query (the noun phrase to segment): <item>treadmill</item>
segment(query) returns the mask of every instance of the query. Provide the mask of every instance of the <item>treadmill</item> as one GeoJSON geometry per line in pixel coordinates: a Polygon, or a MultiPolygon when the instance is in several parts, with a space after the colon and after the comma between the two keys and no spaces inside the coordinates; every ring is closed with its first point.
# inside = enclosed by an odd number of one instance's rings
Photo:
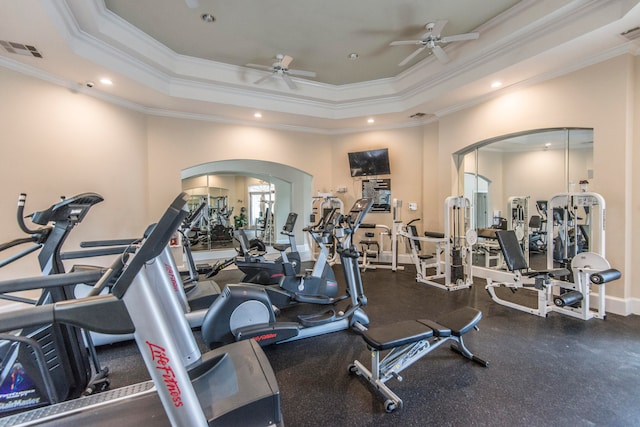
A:
{"type": "MultiPolygon", "coordinates": [[[[188,212],[185,208],[189,196],[184,192],[175,199],[118,278],[111,294],[29,308],[0,314],[0,331],[12,331],[36,325],[57,323],[68,324],[107,334],[133,333],[135,339],[152,380],[145,382],[0,418],[0,426],[70,426],[81,425],[104,426],[140,425],[195,427],[200,426],[282,426],[279,389],[272,369],[262,349],[252,340],[238,342],[201,354],[179,302],[172,294],[154,291],[153,271],[164,268],[157,260],[188,212]]],[[[63,275],[32,278],[35,287],[46,287],[52,277],[59,286],[63,275]]],[[[26,280],[20,279],[23,287],[26,280]]]]}

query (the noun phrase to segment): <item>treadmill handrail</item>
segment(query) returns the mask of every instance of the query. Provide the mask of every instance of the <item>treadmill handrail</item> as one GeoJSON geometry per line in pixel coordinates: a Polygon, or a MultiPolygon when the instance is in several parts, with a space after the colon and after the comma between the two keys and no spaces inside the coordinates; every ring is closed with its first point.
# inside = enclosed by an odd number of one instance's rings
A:
{"type": "Polygon", "coordinates": [[[189,195],[183,192],[175,199],[155,226],[122,274],[113,286],[113,295],[121,299],[144,264],[161,254],[165,247],[169,242],[171,237],[179,227],[184,219],[189,213],[185,208],[189,195]]]}

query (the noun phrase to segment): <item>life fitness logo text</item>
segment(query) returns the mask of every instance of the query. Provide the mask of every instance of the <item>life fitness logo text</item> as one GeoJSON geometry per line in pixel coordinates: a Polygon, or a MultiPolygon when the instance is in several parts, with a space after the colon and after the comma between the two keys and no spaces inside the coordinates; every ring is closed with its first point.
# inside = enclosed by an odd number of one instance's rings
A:
{"type": "Polygon", "coordinates": [[[165,263],[164,266],[167,273],[171,281],[172,286],[174,291],[177,292],[178,290],[178,286],[176,278],[174,274],[173,270],[170,265],[165,263]]]}
{"type": "Polygon", "coordinates": [[[277,337],[277,334],[273,333],[267,333],[269,334],[264,334],[259,336],[253,337],[254,340],[258,342],[264,341],[265,340],[272,339],[277,337]]]}
{"type": "Polygon", "coordinates": [[[150,342],[146,340],[146,343],[149,347],[151,353],[152,359],[156,364],[156,369],[163,371],[162,378],[171,396],[175,407],[180,407],[184,405],[181,397],[181,391],[173,370],[170,365],[170,360],[166,353],[165,348],[150,342]]]}

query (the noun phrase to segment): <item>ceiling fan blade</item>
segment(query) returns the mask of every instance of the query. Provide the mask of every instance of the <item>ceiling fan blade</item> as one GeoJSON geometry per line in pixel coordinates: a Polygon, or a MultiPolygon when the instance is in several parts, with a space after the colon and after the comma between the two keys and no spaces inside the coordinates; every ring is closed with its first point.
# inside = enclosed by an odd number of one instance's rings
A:
{"type": "Polygon", "coordinates": [[[254,84],[259,84],[265,81],[270,78],[275,74],[271,73],[261,78],[254,82],[254,84]]]}
{"type": "Polygon", "coordinates": [[[316,77],[316,72],[311,71],[299,70],[294,70],[290,69],[286,72],[291,75],[307,77],[316,77]]]}
{"type": "Polygon", "coordinates": [[[438,20],[436,21],[435,21],[434,25],[431,31],[432,35],[439,36],[444,28],[448,22],[448,20],[438,20]]]}
{"type": "Polygon", "coordinates": [[[474,33],[470,33],[448,36],[443,37],[438,41],[445,43],[457,41],[461,41],[478,39],[479,37],[479,33],[475,32],[474,33]]]}
{"type": "Polygon", "coordinates": [[[404,40],[402,41],[394,41],[389,44],[391,46],[408,45],[412,45],[421,44],[422,42],[422,40],[404,40]]]}
{"type": "Polygon", "coordinates": [[[424,46],[417,49],[411,54],[398,64],[398,66],[403,66],[409,62],[426,48],[426,46],[424,46]]]}
{"type": "Polygon", "coordinates": [[[285,55],[280,62],[280,64],[282,68],[286,68],[288,69],[290,63],[292,62],[293,58],[287,55],[285,55]]]}
{"type": "Polygon", "coordinates": [[[250,63],[245,65],[248,67],[256,68],[258,69],[272,71],[273,69],[273,67],[271,66],[267,66],[258,64],[254,64],[250,63]]]}
{"type": "Polygon", "coordinates": [[[297,88],[296,84],[293,81],[287,74],[282,74],[283,79],[290,89],[292,89],[292,90],[297,88]]]}
{"type": "Polygon", "coordinates": [[[436,45],[432,50],[432,51],[437,58],[443,63],[447,63],[449,60],[449,58],[445,51],[439,46],[436,45]]]}

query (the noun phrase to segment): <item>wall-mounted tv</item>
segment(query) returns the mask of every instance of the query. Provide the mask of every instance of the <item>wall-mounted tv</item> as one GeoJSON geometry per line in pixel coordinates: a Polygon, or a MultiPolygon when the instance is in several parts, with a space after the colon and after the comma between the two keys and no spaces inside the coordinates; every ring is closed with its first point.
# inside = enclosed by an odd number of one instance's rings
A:
{"type": "Polygon", "coordinates": [[[352,177],[385,175],[390,174],[390,167],[389,163],[388,148],[357,152],[352,152],[348,153],[349,163],[351,175],[352,177]]]}

